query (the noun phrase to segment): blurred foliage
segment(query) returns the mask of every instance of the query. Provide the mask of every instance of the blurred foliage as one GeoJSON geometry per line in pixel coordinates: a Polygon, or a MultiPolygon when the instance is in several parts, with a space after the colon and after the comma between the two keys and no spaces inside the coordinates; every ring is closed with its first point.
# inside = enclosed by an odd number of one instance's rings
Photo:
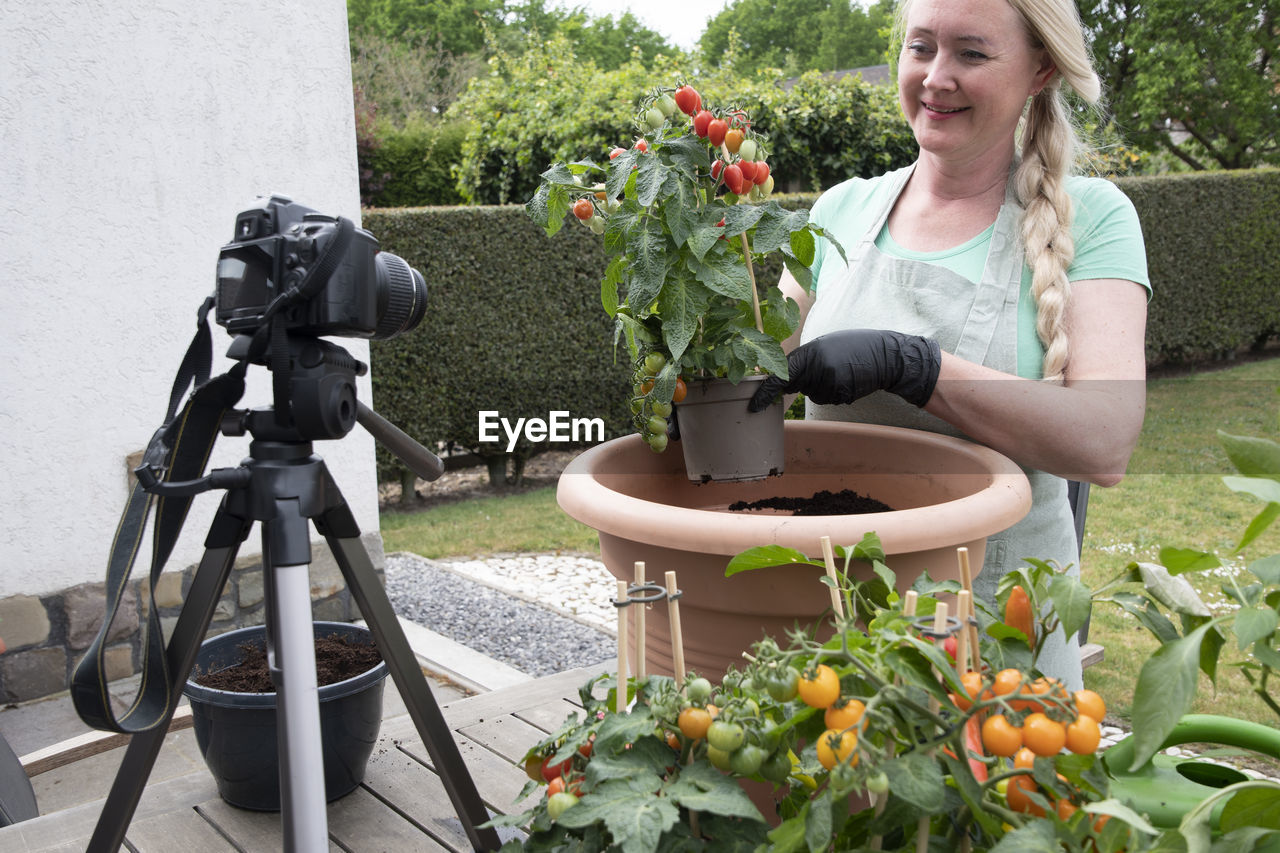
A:
{"type": "Polygon", "coordinates": [[[729,4],[710,21],[699,41],[699,51],[706,66],[715,67],[729,48],[732,35],[736,33],[740,62],[748,66],[781,68],[792,77],[807,71],[836,71],[886,63],[889,49],[889,33],[895,4],[894,0],[876,0],[865,5],[847,0],[738,0],[729,4]]]}
{"type": "Polygon", "coordinates": [[[1275,61],[1280,50],[1280,0],[1080,0],[1082,19],[1090,32],[1098,70],[1110,98],[1109,113],[1124,136],[1140,148],[1152,151],[1165,151],[1192,169],[1237,169],[1280,164],[1280,84],[1275,61]]]}

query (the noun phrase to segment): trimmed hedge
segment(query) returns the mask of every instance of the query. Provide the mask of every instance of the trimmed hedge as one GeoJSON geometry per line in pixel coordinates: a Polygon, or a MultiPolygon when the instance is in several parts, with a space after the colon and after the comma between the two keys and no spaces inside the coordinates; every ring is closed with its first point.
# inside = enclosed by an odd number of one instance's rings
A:
{"type": "MultiPolygon", "coordinates": [[[[365,210],[363,223],[383,245],[423,272],[428,285],[427,316],[415,332],[372,345],[374,407],[429,448],[452,444],[491,459],[504,458],[506,441],[482,444],[478,439],[478,412],[495,409],[507,418],[540,417],[557,410],[605,421],[606,438],[630,432],[626,390],[631,378],[624,347],[614,359],[611,324],[600,304],[599,281],[606,265],[599,237],[571,223],[550,239],[527,218],[521,206],[365,210]]],[[[1154,290],[1147,327],[1148,364],[1219,359],[1280,334],[1280,276],[1274,256],[1280,241],[1280,170],[1118,179],[1116,184],[1133,200],[1143,226],[1154,290]]],[[[387,478],[399,470],[398,464],[380,450],[380,474],[387,478]]],[[[515,454],[517,463],[545,446],[521,442],[515,454]]],[[[816,195],[785,196],[788,206],[809,206],[816,195]]],[[[758,270],[763,281],[776,280],[778,268],[758,270]]]]}
{"type": "Polygon", "coordinates": [[[1226,358],[1244,347],[1259,346],[1280,333],[1280,261],[1276,261],[1280,237],[1280,170],[1261,169],[1242,171],[1206,172],[1164,176],[1122,178],[1116,182],[1134,203],[1142,223],[1154,293],[1148,309],[1147,363],[1185,363],[1226,358]]]}
{"type": "Polygon", "coordinates": [[[372,172],[380,186],[371,193],[370,207],[389,208],[429,205],[456,205],[464,202],[452,174],[451,165],[460,159],[462,145],[467,133],[467,125],[457,122],[428,122],[420,120],[401,128],[380,129],[377,134],[378,146],[368,157],[364,166],[372,172]]]}

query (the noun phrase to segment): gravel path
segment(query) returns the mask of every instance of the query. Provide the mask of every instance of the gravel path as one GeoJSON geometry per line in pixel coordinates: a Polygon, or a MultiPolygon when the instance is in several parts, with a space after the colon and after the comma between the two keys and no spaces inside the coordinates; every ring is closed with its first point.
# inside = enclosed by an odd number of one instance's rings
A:
{"type": "Polygon", "coordinates": [[[605,629],[614,608],[609,603],[610,576],[600,563],[584,558],[541,555],[504,557],[478,561],[429,560],[409,553],[392,553],[385,558],[386,591],[396,612],[401,616],[535,677],[603,662],[616,657],[616,634],[605,629]],[[596,601],[592,589],[604,590],[596,601]],[[554,609],[544,603],[554,601],[554,609]]]}

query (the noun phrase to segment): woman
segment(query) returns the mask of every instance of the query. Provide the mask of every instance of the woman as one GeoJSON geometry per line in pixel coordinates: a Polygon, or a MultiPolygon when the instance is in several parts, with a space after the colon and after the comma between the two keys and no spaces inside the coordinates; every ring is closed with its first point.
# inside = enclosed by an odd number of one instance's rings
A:
{"type": "MultiPolygon", "coordinates": [[[[1031,557],[1074,566],[1079,562],[1065,479],[1112,485],[1121,480],[1144,419],[1144,332],[1149,289],[1142,236],[1131,203],[1107,180],[1068,177],[1077,142],[1061,93],[1064,82],[1091,104],[1101,94],[1072,0],[908,0],[900,12],[899,100],[921,150],[914,165],[875,179],[846,181],[823,194],[811,214],[844,248],[848,263],[824,240],[815,263],[812,293],[784,274],[781,289],[799,302],[804,320],[796,339],[788,341],[790,381],[772,380],[752,403],[760,407],[779,392],[807,394],[810,417],[888,423],[964,435],[1012,457],[1027,471],[1033,490],[1033,507],[1024,521],[988,540],[983,570],[975,580],[975,593],[991,602],[1000,576],[1031,557]]],[[[1059,634],[1048,641],[1039,668],[1077,688],[1082,684],[1078,645],[1059,634]]]]}

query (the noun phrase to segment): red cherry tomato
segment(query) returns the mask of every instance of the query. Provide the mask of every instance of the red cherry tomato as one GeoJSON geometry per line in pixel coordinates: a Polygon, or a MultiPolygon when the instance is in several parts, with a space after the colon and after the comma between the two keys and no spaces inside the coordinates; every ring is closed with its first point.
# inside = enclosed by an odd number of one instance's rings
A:
{"type": "Polygon", "coordinates": [[[767,180],[771,172],[769,165],[765,162],[761,161],[756,161],[756,177],[755,179],[757,184],[763,184],[765,180],[767,180]]]}
{"type": "Polygon", "coordinates": [[[742,160],[737,164],[745,180],[755,182],[757,173],[756,163],[750,161],[742,160]]]}
{"type": "Polygon", "coordinates": [[[678,108],[686,114],[691,116],[695,114],[701,106],[701,98],[698,92],[691,86],[685,85],[676,89],[674,95],[674,99],[678,108]]]}
{"type": "Polygon", "coordinates": [[[610,160],[616,159],[621,154],[625,153],[626,149],[619,147],[615,147],[610,151],[609,156],[610,160]]]}
{"type": "Polygon", "coordinates": [[[711,166],[711,175],[714,180],[718,180],[725,165],[722,160],[716,159],[711,166]]]}
{"type": "Polygon", "coordinates": [[[741,168],[738,164],[729,164],[723,171],[724,182],[728,189],[736,195],[741,195],[744,184],[744,179],[741,168]]]}
{"type": "Polygon", "coordinates": [[[640,138],[634,143],[633,147],[640,152],[645,153],[649,151],[649,146],[647,142],[644,138],[640,138]]]}
{"type": "Polygon", "coordinates": [[[728,123],[722,119],[716,118],[709,122],[707,137],[713,146],[718,147],[724,143],[726,135],[728,131],[728,123]]]}
{"type": "Polygon", "coordinates": [[[580,198],[573,204],[573,212],[575,216],[581,220],[590,220],[594,214],[594,206],[591,201],[585,198],[580,198]]]}
{"type": "Polygon", "coordinates": [[[708,126],[714,118],[713,114],[709,111],[705,110],[700,110],[693,118],[693,129],[696,135],[701,138],[706,138],[708,134],[708,126]]]}

